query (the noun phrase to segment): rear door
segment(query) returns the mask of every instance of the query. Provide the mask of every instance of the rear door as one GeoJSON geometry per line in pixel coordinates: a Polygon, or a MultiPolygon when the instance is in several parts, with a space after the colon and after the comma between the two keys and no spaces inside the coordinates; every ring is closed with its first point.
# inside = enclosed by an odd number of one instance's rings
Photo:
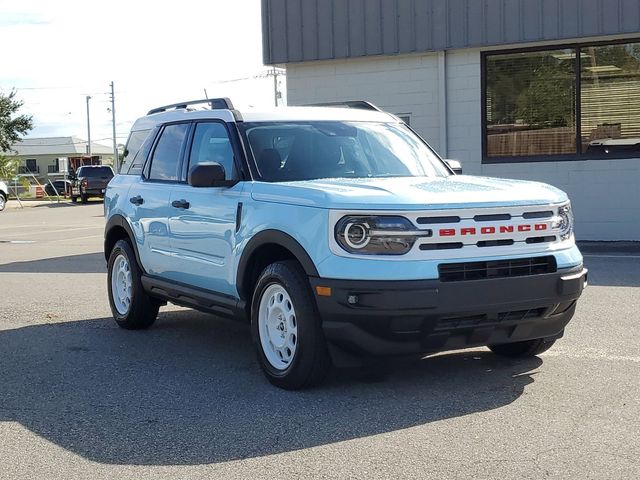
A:
{"type": "Polygon", "coordinates": [[[149,274],[166,277],[174,267],[169,241],[168,218],[170,211],[170,202],[171,190],[176,183],[180,181],[181,171],[181,161],[190,125],[189,123],[168,124],[163,127],[153,149],[149,160],[139,181],[130,187],[128,195],[133,210],[130,216],[138,245],[139,254],[144,268],[149,274]]]}
{"type": "MultiPolygon", "coordinates": [[[[238,295],[234,283],[233,260],[233,253],[236,243],[235,231],[239,205],[242,199],[244,182],[240,182],[232,187],[217,187],[197,188],[189,186],[186,181],[175,185],[172,190],[169,214],[169,226],[171,247],[177,259],[175,271],[169,273],[172,279],[179,282],[204,289],[232,296],[238,295]]],[[[203,121],[195,124],[190,145],[185,155],[185,166],[182,179],[187,180],[187,172],[199,163],[216,162],[224,166],[227,180],[240,178],[236,162],[239,154],[232,144],[226,123],[222,121],[203,121]]]]}

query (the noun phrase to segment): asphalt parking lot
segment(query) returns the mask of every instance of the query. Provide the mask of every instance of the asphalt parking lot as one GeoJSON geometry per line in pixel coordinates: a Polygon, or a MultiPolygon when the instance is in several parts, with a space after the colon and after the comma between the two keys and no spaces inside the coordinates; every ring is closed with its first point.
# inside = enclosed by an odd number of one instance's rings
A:
{"type": "Polygon", "coordinates": [[[565,335],[552,350],[534,359],[519,362],[497,358],[484,348],[440,355],[411,364],[393,365],[374,373],[360,370],[336,372],[322,387],[302,392],[284,392],[269,385],[259,370],[246,326],[173,306],[164,307],[157,325],[145,332],[122,331],[112,322],[107,301],[105,263],[102,251],[102,203],[86,205],[43,206],[0,212],[0,479],[142,478],[403,478],[634,479],[640,476],[640,255],[608,253],[587,256],[590,284],[565,335]]]}

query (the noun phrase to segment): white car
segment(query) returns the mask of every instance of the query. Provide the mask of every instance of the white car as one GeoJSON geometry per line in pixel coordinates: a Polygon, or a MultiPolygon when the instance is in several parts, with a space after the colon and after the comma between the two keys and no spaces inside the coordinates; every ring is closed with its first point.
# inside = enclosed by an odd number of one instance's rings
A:
{"type": "Polygon", "coordinates": [[[0,211],[2,211],[5,209],[7,200],[8,198],[8,188],[7,184],[1,181],[0,182],[0,211]]]}

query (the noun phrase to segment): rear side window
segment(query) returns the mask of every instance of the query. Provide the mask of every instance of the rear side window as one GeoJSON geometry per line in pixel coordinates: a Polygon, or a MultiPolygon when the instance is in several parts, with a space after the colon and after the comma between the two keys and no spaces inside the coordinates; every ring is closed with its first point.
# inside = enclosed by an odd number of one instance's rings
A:
{"type": "Polygon", "coordinates": [[[216,162],[220,164],[224,167],[227,180],[234,178],[235,174],[233,149],[226,128],[222,123],[215,122],[197,123],[195,131],[190,154],[189,169],[201,163],[212,162],[216,162]]]}
{"type": "Polygon", "coordinates": [[[189,124],[175,124],[165,126],[158,141],[152,157],[149,178],[153,180],[173,181],[177,181],[179,176],[178,171],[180,156],[188,128],[189,124]]]}
{"type": "Polygon", "coordinates": [[[124,151],[123,163],[120,170],[122,174],[140,175],[142,172],[143,165],[151,145],[151,130],[141,130],[137,131],[131,132],[124,151]]]}

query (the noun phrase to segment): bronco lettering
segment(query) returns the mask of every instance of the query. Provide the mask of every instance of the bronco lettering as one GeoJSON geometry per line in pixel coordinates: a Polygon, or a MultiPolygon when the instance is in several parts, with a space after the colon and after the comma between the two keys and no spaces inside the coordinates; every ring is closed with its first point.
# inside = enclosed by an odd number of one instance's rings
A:
{"type": "Polygon", "coordinates": [[[464,227],[459,229],[452,228],[440,229],[439,234],[441,237],[448,236],[446,237],[459,235],[461,236],[478,235],[490,235],[498,233],[512,233],[517,230],[519,232],[544,231],[548,229],[548,225],[544,222],[539,224],[522,224],[517,226],[511,225],[506,225],[482,227],[479,231],[474,227],[464,227]]]}

